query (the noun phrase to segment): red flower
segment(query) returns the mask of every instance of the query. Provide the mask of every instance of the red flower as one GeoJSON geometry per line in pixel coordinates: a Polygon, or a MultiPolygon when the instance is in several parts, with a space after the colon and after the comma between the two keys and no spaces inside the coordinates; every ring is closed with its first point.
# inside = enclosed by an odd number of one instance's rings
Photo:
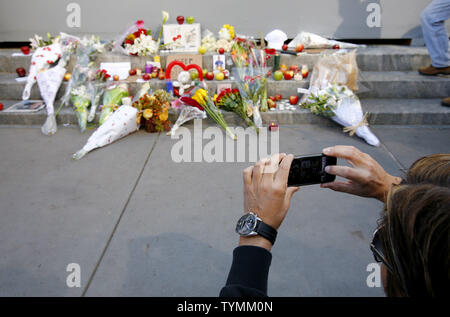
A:
{"type": "Polygon", "coordinates": [[[134,43],[135,42],[129,39],[127,39],[126,41],[125,39],[125,44],[128,44],[133,45],[134,43]]]}
{"type": "Polygon", "coordinates": [[[266,48],[265,50],[266,54],[271,55],[275,55],[276,53],[276,49],[270,49],[266,48]]]}
{"type": "Polygon", "coordinates": [[[204,109],[197,101],[189,97],[184,96],[180,98],[180,102],[181,101],[186,104],[190,106],[195,107],[203,111],[204,109]]]}

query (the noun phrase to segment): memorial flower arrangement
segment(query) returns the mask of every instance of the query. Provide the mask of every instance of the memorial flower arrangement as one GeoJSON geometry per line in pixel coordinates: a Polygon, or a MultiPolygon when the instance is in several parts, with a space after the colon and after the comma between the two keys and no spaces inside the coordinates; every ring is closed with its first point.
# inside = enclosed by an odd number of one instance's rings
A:
{"type": "Polygon", "coordinates": [[[207,90],[203,89],[204,88],[199,88],[190,99],[192,99],[191,103],[205,110],[210,117],[220,126],[221,126],[232,139],[235,140],[237,139],[236,135],[230,130],[222,114],[215,104],[211,97],[208,94],[207,90]]]}
{"type": "Polygon", "coordinates": [[[81,85],[71,91],[71,96],[72,102],[77,118],[78,122],[81,132],[84,132],[87,124],[88,112],[87,108],[89,107],[91,101],[91,97],[88,92],[86,85],[81,85]]]}
{"type": "Polygon", "coordinates": [[[248,126],[254,127],[258,133],[259,130],[254,123],[250,118],[253,114],[253,110],[251,107],[247,107],[246,103],[243,102],[242,98],[238,89],[230,89],[228,88],[223,90],[217,95],[213,99],[215,103],[218,107],[227,111],[234,112],[246,122],[248,126]]]}
{"type": "Polygon", "coordinates": [[[380,143],[377,137],[372,133],[368,127],[367,117],[367,113],[364,115],[359,99],[347,86],[333,83],[315,93],[311,93],[307,101],[300,104],[302,107],[308,109],[315,114],[330,118],[334,121],[344,126],[343,132],[348,132],[352,137],[355,134],[364,139],[368,144],[379,147],[380,143]]]}
{"type": "Polygon", "coordinates": [[[105,91],[107,85],[106,82],[111,76],[107,72],[106,70],[102,69],[98,69],[93,76],[93,80],[89,81],[88,88],[89,93],[91,97],[91,105],[87,121],[92,122],[95,117],[96,111],[100,102],[101,97],[105,91]]]}
{"type": "Polygon", "coordinates": [[[233,26],[226,24],[219,30],[218,35],[218,40],[211,31],[207,30],[205,31],[201,42],[201,46],[207,51],[211,52],[215,52],[221,48],[223,48],[225,52],[230,52],[233,46],[235,37],[235,30],[233,26]]]}
{"type": "Polygon", "coordinates": [[[146,28],[143,20],[138,20],[131,26],[116,40],[116,44],[115,49],[124,53],[128,55],[139,56],[146,56],[158,53],[161,47],[160,44],[163,29],[164,25],[169,18],[169,13],[165,11],[162,11],[162,24],[158,38],[155,41],[151,30],[146,28]]]}
{"type": "Polygon", "coordinates": [[[144,127],[147,132],[156,132],[169,131],[170,127],[169,114],[170,102],[171,96],[164,90],[160,89],[151,94],[145,94],[136,101],[134,102],[132,106],[137,109],[137,116],[136,121],[139,126],[144,127]]]}
{"type": "Polygon", "coordinates": [[[122,103],[122,99],[129,96],[128,85],[124,83],[117,85],[113,84],[106,88],[103,97],[103,103],[99,121],[99,124],[102,125],[113,113],[116,110],[120,107],[122,103]]]}
{"type": "Polygon", "coordinates": [[[53,37],[50,33],[47,33],[47,40],[43,40],[45,39],[37,34],[34,35],[34,37],[29,39],[31,48],[34,49],[36,49],[40,47],[43,47],[51,45],[55,43],[59,43],[60,41],[60,36],[53,37]]]}
{"type": "Polygon", "coordinates": [[[266,64],[267,60],[265,50],[261,49],[257,49],[255,43],[238,37],[235,41],[231,54],[235,66],[232,71],[243,101],[246,105],[247,108],[252,108],[253,112],[253,121],[258,128],[262,127],[262,120],[260,114],[260,110],[264,112],[268,110],[267,97],[267,80],[266,76],[268,68],[266,64]]]}

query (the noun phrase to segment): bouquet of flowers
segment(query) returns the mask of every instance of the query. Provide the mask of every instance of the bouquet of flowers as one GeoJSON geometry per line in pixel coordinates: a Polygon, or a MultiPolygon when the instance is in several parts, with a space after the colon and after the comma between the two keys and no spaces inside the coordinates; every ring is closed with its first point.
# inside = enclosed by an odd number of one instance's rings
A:
{"type": "Polygon", "coordinates": [[[91,106],[87,120],[88,122],[92,122],[94,120],[97,108],[99,104],[101,96],[102,96],[106,88],[106,82],[110,76],[105,69],[100,69],[95,72],[92,80],[88,83],[88,91],[91,97],[91,106]]]}
{"type": "Polygon", "coordinates": [[[180,107],[181,111],[177,120],[170,131],[166,135],[174,135],[179,127],[186,122],[195,119],[206,119],[206,113],[203,107],[200,106],[196,101],[192,99],[190,95],[186,95],[181,97],[177,100],[180,104],[179,109],[180,107]]]}
{"type": "Polygon", "coordinates": [[[78,44],[76,52],[77,57],[73,72],[60,106],[57,112],[58,113],[62,106],[67,105],[71,98],[77,115],[79,125],[82,132],[86,129],[88,114],[87,107],[90,105],[92,97],[88,89],[88,82],[93,76],[92,74],[95,72],[94,61],[99,53],[103,52],[104,48],[104,44],[100,43],[99,37],[92,36],[91,38],[83,38],[78,44]]]}
{"type": "Polygon", "coordinates": [[[65,67],[76,48],[80,38],[63,33],[60,34],[58,42],[61,47],[62,55],[57,65],[48,69],[48,70],[38,72],[36,76],[41,95],[46,104],[47,118],[41,129],[42,133],[46,135],[56,134],[57,128],[56,118],[54,112],[54,100],[63,80],[64,74],[67,72],[65,67]]]}
{"type": "Polygon", "coordinates": [[[246,103],[243,102],[242,98],[238,89],[230,89],[228,88],[221,91],[219,95],[216,95],[213,99],[216,105],[221,108],[227,111],[234,112],[246,122],[248,126],[254,127],[258,133],[259,131],[258,127],[256,127],[254,123],[250,118],[253,114],[252,109],[253,108],[247,107],[246,103]]]}
{"type": "Polygon", "coordinates": [[[73,160],[78,160],[85,156],[89,152],[96,148],[102,147],[111,143],[125,136],[138,130],[138,126],[136,122],[137,109],[130,106],[122,106],[102,125],[90,136],[84,147],[73,155],[73,160]]]}
{"type": "Polygon", "coordinates": [[[372,133],[368,127],[368,123],[366,119],[367,115],[363,115],[363,113],[359,99],[347,86],[343,85],[334,84],[327,85],[327,88],[320,90],[316,93],[311,94],[308,101],[301,104],[302,107],[309,109],[312,113],[330,118],[336,122],[344,126],[344,132],[348,132],[352,137],[355,133],[360,137],[364,139],[368,144],[379,147],[380,143],[377,137],[372,133]]]}
{"type": "Polygon", "coordinates": [[[152,31],[150,29],[146,29],[143,20],[139,20],[129,27],[127,29],[115,42],[114,50],[122,53],[127,55],[140,56],[145,56],[158,53],[160,48],[160,43],[162,32],[163,27],[169,18],[169,14],[165,11],[162,11],[162,24],[158,38],[155,40],[152,35],[152,31]]]}
{"type": "Polygon", "coordinates": [[[247,108],[252,108],[253,112],[253,119],[255,124],[258,128],[262,127],[262,120],[259,111],[260,110],[264,112],[268,110],[267,99],[267,77],[266,79],[267,69],[266,64],[267,58],[264,50],[256,48],[253,42],[238,38],[235,42],[231,53],[233,61],[236,67],[232,70],[240,93],[247,108]]]}
{"type": "Polygon", "coordinates": [[[210,117],[225,130],[228,135],[235,141],[238,137],[230,130],[222,114],[215,104],[211,97],[208,94],[207,90],[202,88],[198,88],[194,93],[191,99],[187,97],[183,98],[183,101],[191,105],[194,105],[201,110],[205,110],[210,117]]]}
{"type": "Polygon", "coordinates": [[[207,51],[211,51],[216,52],[219,48],[223,48],[226,52],[230,52],[232,48],[234,43],[235,33],[234,27],[230,25],[226,24],[219,30],[218,35],[218,41],[212,32],[208,30],[205,31],[202,39],[201,46],[204,47],[207,51]]]}
{"type": "Polygon", "coordinates": [[[171,96],[164,90],[160,89],[151,94],[145,94],[133,103],[133,107],[137,109],[137,117],[136,121],[138,125],[144,127],[147,132],[155,132],[170,131],[170,121],[168,121],[171,96]]]}
{"type": "Polygon", "coordinates": [[[44,40],[43,37],[39,36],[40,35],[35,34],[33,38],[29,38],[31,48],[34,49],[38,49],[38,48],[47,46],[51,45],[55,43],[59,43],[60,39],[60,36],[53,37],[50,33],[47,33],[47,40],[44,40]]]}
{"type": "Polygon", "coordinates": [[[129,96],[128,84],[123,83],[118,85],[114,84],[106,88],[103,97],[103,104],[100,116],[99,123],[101,126],[112,114],[122,103],[122,99],[129,96]]]}

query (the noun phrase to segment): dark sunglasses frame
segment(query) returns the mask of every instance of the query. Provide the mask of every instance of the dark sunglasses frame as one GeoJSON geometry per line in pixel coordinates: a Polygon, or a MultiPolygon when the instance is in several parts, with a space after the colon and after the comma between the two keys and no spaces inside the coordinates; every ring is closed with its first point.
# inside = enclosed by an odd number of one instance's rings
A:
{"type": "Polygon", "coordinates": [[[373,254],[375,261],[379,263],[383,263],[390,272],[393,273],[393,269],[392,268],[387,262],[383,252],[383,244],[380,236],[380,232],[383,228],[384,227],[379,227],[374,231],[373,236],[372,242],[370,244],[370,248],[373,254]]]}

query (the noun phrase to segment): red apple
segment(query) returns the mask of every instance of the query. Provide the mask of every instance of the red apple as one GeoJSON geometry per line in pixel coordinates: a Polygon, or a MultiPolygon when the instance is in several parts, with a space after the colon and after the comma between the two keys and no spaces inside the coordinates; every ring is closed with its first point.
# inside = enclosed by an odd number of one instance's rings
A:
{"type": "Polygon", "coordinates": [[[275,101],[271,99],[268,99],[267,101],[269,108],[276,108],[276,106],[277,106],[275,101]]]}
{"type": "Polygon", "coordinates": [[[288,46],[289,45],[285,44],[282,46],[282,50],[285,51],[287,51],[288,50],[288,46]]]}
{"type": "Polygon", "coordinates": [[[304,45],[302,44],[298,44],[296,47],[296,52],[302,52],[304,49],[304,45]]]}
{"type": "Polygon", "coordinates": [[[3,103],[0,103],[0,111],[2,111],[4,107],[3,103]]]}
{"type": "Polygon", "coordinates": [[[298,103],[299,99],[299,97],[295,95],[293,95],[289,97],[289,101],[291,105],[296,105],[298,103]]]}
{"type": "Polygon", "coordinates": [[[289,68],[289,70],[294,72],[295,73],[299,72],[300,70],[299,66],[295,65],[291,65],[289,68]]]}
{"type": "Polygon", "coordinates": [[[19,77],[25,77],[26,75],[26,70],[24,68],[20,67],[21,68],[17,68],[16,71],[19,77]]]}
{"type": "Polygon", "coordinates": [[[137,71],[136,72],[136,68],[129,70],[129,75],[132,76],[136,75],[137,71]]]}
{"type": "Polygon", "coordinates": [[[158,76],[159,80],[165,80],[165,73],[161,71],[160,71],[158,76]]]}
{"type": "Polygon", "coordinates": [[[294,75],[293,71],[285,71],[284,74],[284,79],[286,80],[290,80],[292,79],[294,75]]]}
{"type": "Polygon", "coordinates": [[[276,101],[276,98],[273,96],[269,96],[268,98],[273,101],[276,101]]]}
{"type": "Polygon", "coordinates": [[[143,74],[142,79],[146,81],[150,80],[150,78],[151,78],[149,74],[143,74]]]}
{"type": "Polygon", "coordinates": [[[184,16],[178,16],[176,19],[179,25],[180,23],[180,25],[183,24],[185,19],[184,16]]]}
{"type": "Polygon", "coordinates": [[[225,52],[224,47],[223,49],[222,47],[218,49],[218,53],[220,54],[224,54],[225,52]]]}
{"type": "Polygon", "coordinates": [[[22,53],[26,55],[28,55],[30,53],[30,49],[29,46],[22,46],[21,49],[22,53]]]}
{"type": "Polygon", "coordinates": [[[207,72],[206,77],[207,80],[213,80],[215,76],[213,72],[207,72]]]}
{"type": "Polygon", "coordinates": [[[275,96],[275,100],[278,101],[280,101],[282,99],[282,95],[280,94],[276,94],[275,96]]]}
{"type": "Polygon", "coordinates": [[[336,49],[340,49],[340,46],[336,44],[331,48],[336,49]]]}

